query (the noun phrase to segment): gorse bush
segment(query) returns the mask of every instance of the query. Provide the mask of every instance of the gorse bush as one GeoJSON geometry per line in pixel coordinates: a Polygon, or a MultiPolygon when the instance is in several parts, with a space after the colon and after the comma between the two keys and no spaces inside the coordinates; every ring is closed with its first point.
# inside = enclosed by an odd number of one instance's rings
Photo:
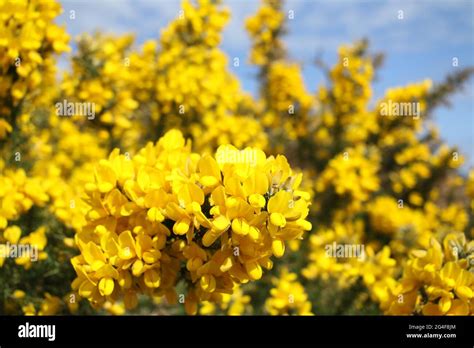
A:
{"type": "Polygon", "coordinates": [[[249,60],[258,68],[259,96],[246,93],[228,67],[228,57],[220,50],[221,34],[231,14],[220,1],[183,1],[181,10],[157,40],[148,41],[137,49],[132,35],[117,36],[98,33],[79,37],[74,51],[65,29],[54,23],[62,8],[55,0],[0,1],[0,267],[1,313],[30,315],[75,314],[246,314],[301,315],[324,314],[466,315],[474,313],[474,175],[461,169],[464,159],[459,150],[444,143],[431,119],[434,110],[464,85],[474,70],[458,68],[442,82],[423,81],[389,89],[379,101],[372,101],[372,84],[384,56],[370,51],[366,39],[340,48],[335,66],[321,65],[328,82],[313,93],[305,87],[300,65],[290,59],[284,44],[287,14],[280,0],[263,0],[257,13],[244,22],[252,43],[249,60]],[[69,51],[70,69],[58,75],[57,57],[69,51]]]}
{"type": "Polygon", "coordinates": [[[270,269],[273,264],[271,257],[282,257],[285,251],[285,241],[302,237],[303,233],[311,229],[311,224],[305,219],[309,211],[305,193],[298,190],[302,175],[293,175],[285,157],[281,156],[267,158],[261,150],[246,148],[255,154],[255,163],[233,161],[231,154],[239,151],[229,145],[220,146],[216,153],[217,162],[212,156],[193,153],[180,132],[173,129],[160,139],[154,147],[151,142],[130,159],[114,150],[107,161],[101,160],[95,172],[95,183],[88,183],[85,188],[88,203],[87,224],[76,235],[76,242],[81,254],[71,260],[78,275],[71,286],[83,297],[98,305],[123,297],[126,309],[134,308],[137,303],[137,293],[164,295],[171,302],[177,297],[174,288],[178,280],[186,281],[187,294],[184,307],[188,313],[196,313],[198,302],[202,300],[219,301],[222,293],[231,293],[235,285],[261,279],[262,267],[270,269]]]}

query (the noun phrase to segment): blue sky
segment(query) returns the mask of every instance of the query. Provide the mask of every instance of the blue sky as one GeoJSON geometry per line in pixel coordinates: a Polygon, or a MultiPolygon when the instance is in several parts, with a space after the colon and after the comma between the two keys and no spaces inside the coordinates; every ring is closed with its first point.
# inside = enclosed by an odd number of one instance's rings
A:
{"type": "MultiPolygon", "coordinates": [[[[365,37],[370,40],[372,51],[386,53],[384,66],[379,72],[379,79],[374,85],[374,99],[381,97],[387,88],[431,78],[434,82],[440,81],[449,73],[462,67],[474,65],[474,0],[400,0],[396,1],[362,0],[286,0],[285,9],[294,11],[294,19],[288,21],[287,47],[292,59],[302,64],[307,88],[312,91],[325,82],[321,73],[313,63],[317,55],[330,65],[335,63],[338,46],[365,37]],[[452,66],[453,57],[458,57],[459,68],[452,66]],[[403,11],[403,19],[399,19],[399,11],[403,11]]],[[[181,2],[177,0],[61,0],[64,10],[57,22],[65,24],[69,33],[75,36],[84,32],[92,32],[97,29],[113,33],[135,33],[138,43],[158,37],[160,30],[178,15],[181,2]],[[75,10],[76,19],[69,19],[70,10],[75,10]]],[[[471,79],[464,90],[451,98],[452,108],[437,108],[434,118],[444,139],[451,145],[458,145],[462,153],[469,157],[465,167],[474,167],[474,79],[471,79]]],[[[259,0],[223,0],[231,10],[232,17],[224,32],[222,48],[231,58],[240,57],[240,67],[229,66],[240,79],[245,90],[256,93],[256,69],[247,63],[250,42],[244,28],[244,19],[257,11],[259,0]]]]}

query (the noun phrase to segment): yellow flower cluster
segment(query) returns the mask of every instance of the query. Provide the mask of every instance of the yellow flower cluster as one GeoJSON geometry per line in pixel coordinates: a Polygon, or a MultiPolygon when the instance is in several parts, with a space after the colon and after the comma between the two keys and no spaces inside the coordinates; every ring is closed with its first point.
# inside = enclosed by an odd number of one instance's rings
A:
{"type": "Polygon", "coordinates": [[[13,260],[0,256],[6,313],[34,315],[66,313],[91,314],[96,310],[118,316],[128,312],[169,314],[311,314],[313,307],[317,313],[473,314],[472,245],[464,239],[474,236],[474,170],[467,176],[460,168],[464,161],[463,154],[443,142],[436,128],[428,123],[434,108],[461,85],[454,77],[435,84],[428,80],[390,89],[371,107],[372,83],[381,57],[370,52],[366,40],[339,48],[337,63],[330,68],[320,63],[330,83],[311,92],[305,86],[302,66],[288,57],[282,39],[288,25],[283,0],[262,0],[262,7],[245,23],[253,44],[249,60],[258,67],[259,96],[246,94],[228,66],[239,69],[241,56],[229,59],[219,47],[230,12],[217,0],[185,0],[175,19],[155,38],[136,48],[132,35],[95,34],[79,37],[69,72],[57,76],[55,55],[69,50],[67,33],[54,22],[61,9],[55,0],[7,0],[0,4],[0,248],[29,245],[38,249],[39,264],[26,254],[13,260]],[[70,113],[66,103],[93,108],[94,114],[70,113]],[[58,114],[58,102],[64,106],[66,114],[58,114]],[[57,288],[57,284],[72,284],[72,288],[57,288]]]}
{"type": "Polygon", "coordinates": [[[87,205],[83,200],[83,187],[89,181],[93,180],[93,164],[106,156],[106,152],[100,140],[93,136],[92,132],[83,130],[70,120],[50,116],[49,125],[57,130],[53,133],[45,130],[39,134],[44,134],[46,139],[44,147],[50,147],[46,151],[42,151],[43,143],[36,142],[35,150],[45,155],[38,155],[38,160],[32,168],[32,173],[38,176],[48,178],[42,181],[42,188],[50,198],[49,210],[68,227],[78,231],[85,225],[85,215],[88,209],[87,205]]]}
{"type": "Polygon", "coordinates": [[[428,93],[432,86],[431,80],[426,80],[422,82],[410,84],[406,86],[388,89],[383,99],[379,102],[374,111],[383,116],[379,117],[380,129],[379,131],[380,145],[392,145],[404,142],[414,142],[416,133],[412,132],[420,130],[423,123],[422,120],[426,114],[427,104],[426,100],[428,93]],[[418,112],[415,114],[412,109],[413,117],[405,117],[411,115],[405,115],[395,112],[388,106],[397,104],[401,106],[401,103],[418,103],[416,107],[418,112]],[[383,111],[384,107],[381,103],[385,103],[385,116],[383,111]],[[413,130],[407,133],[407,129],[413,130]]]}
{"type": "Polygon", "coordinates": [[[238,148],[243,148],[250,146],[262,149],[266,149],[268,145],[268,140],[266,135],[263,131],[262,127],[256,119],[246,116],[236,116],[230,117],[228,116],[218,117],[214,114],[206,114],[201,121],[203,125],[197,125],[191,129],[195,143],[196,148],[206,152],[211,152],[215,149],[224,144],[232,144],[238,148]]]}
{"type": "Polygon", "coordinates": [[[420,195],[416,190],[420,181],[426,181],[435,173],[446,168],[459,168],[464,161],[461,155],[455,160],[452,153],[455,151],[447,146],[442,146],[437,153],[428,155],[425,160],[421,154],[418,158],[416,148],[409,147],[398,155],[395,159],[400,167],[400,169],[397,173],[393,173],[390,178],[393,191],[399,194],[411,191],[411,195],[410,200],[412,204],[420,206],[423,202],[421,198],[419,199],[415,198],[420,195]]]}
{"type": "MultiPolygon", "coordinates": [[[[344,46],[339,49],[339,62],[328,72],[331,84],[328,88],[324,87],[319,88],[318,100],[322,109],[321,121],[314,134],[315,141],[326,146],[337,146],[337,143],[344,144],[358,144],[364,142],[371,134],[377,130],[377,119],[367,111],[367,105],[372,93],[370,84],[373,77],[373,68],[371,59],[366,56],[366,42],[360,42],[353,46],[344,46]]],[[[331,154],[321,150],[321,157],[327,157],[331,154]]]]}
{"type": "Polygon", "coordinates": [[[6,138],[8,133],[12,132],[12,126],[4,119],[0,119],[0,140],[4,138],[6,138]]]}
{"type": "Polygon", "coordinates": [[[177,21],[175,21],[163,32],[161,42],[166,49],[174,45],[175,34],[180,37],[182,47],[191,46],[197,42],[210,47],[217,47],[221,40],[220,31],[223,29],[230,15],[227,9],[222,10],[216,6],[222,1],[218,0],[216,1],[206,0],[198,0],[194,7],[192,2],[188,0],[182,2],[180,13],[177,21]]]}
{"type": "Polygon", "coordinates": [[[405,266],[402,278],[390,287],[390,294],[381,305],[387,314],[403,315],[412,314],[435,315],[472,315],[474,311],[474,276],[472,272],[474,265],[474,242],[467,242],[463,233],[451,233],[444,238],[442,246],[434,237],[428,250],[414,250],[405,266]]]}
{"type": "Polygon", "coordinates": [[[300,68],[297,64],[288,64],[282,61],[278,61],[271,64],[269,72],[269,98],[270,108],[278,112],[291,113],[290,106],[296,107],[298,106],[304,110],[309,109],[312,103],[312,96],[305,90],[300,68]]]}
{"type": "Polygon", "coordinates": [[[187,313],[196,313],[198,300],[219,301],[222,293],[232,293],[235,284],[261,279],[263,273],[262,268],[272,268],[271,256],[280,257],[284,255],[286,241],[302,237],[303,233],[311,229],[311,224],[306,220],[309,203],[298,189],[302,177],[293,173],[284,156],[268,157],[260,150],[249,148],[240,151],[231,146],[221,146],[214,156],[194,154],[180,132],[172,129],[154,145],[150,143],[130,159],[114,150],[107,161],[101,160],[95,171],[95,182],[85,185],[90,209],[87,215],[87,224],[76,236],[76,242],[82,254],[71,260],[78,276],[72,287],[97,306],[108,300],[115,301],[123,296],[126,308],[133,308],[137,302],[137,294],[165,294],[169,300],[176,298],[174,290],[179,274],[186,274],[188,289],[185,305],[187,313]]]}
{"type": "MultiPolygon", "coordinates": [[[[31,112],[39,111],[51,104],[55,88],[53,88],[56,76],[55,56],[69,50],[67,43],[69,38],[64,29],[54,23],[54,19],[61,11],[61,7],[55,0],[47,0],[17,1],[7,0],[0,2],[0,150],[2,161],[1,169],[12,161],[18,165],[21,158],[38,154],[27,147],[35,143],[34,133],[39,119],[31,119],[31,112]],[[15,140],[10,138],[15,132],[15,140]],[[21,137],[17,134],[21,131],[21,137]]],[[[4,223],[0,211],[0,226],[4,223]]],[[[12,207],[5,207],[6,211],[10,211],[12,207]]],[[[20,179],[26,174],[19,173],[20,179]]],[[[31,181],[38,183],[40,178],[31,181]]],[[[10,197],[6,199],[22,199],[10,197]]],[[[40,189],[38,195],[44,191],[40,189]]],[[[8,195],[13,195],[12,190],[8,195]]]]}
{"type": "Polygon", "coordinates": [[[396,201],[393,197],[385,196],[379,196],[372,201],[367,207],[367,211],[370,222],[370,226],[374,232],[391,237],[390,246],[393,253],[400,255],[405,255],[410,248],[427,246],[432,235],[431,228],[435,226],[430,226],[431,218],[431,214],[436,214],[436,211],[422,211],[405,206],[402,201],[396,201]]]}
{"type": "Polygon", "coordinates": [[[44,184],[46,190],[50,198],[49,210],[54,214],[57,219],[64,223],[66,227],[74,229],[76,231],[80,231],[82,227],[86,224],[85,216],[88,210],[88,205],[83,201],[84,195],[83,188],[85,184],[93,179],[93,170],[94,166],[91,164],[86,164],[76,168],[70,177],[64,178],[56,167],[50,167],[48,172],[49,178],[44,184]]]}
{"type": "Polygon", "coordinates": [[[222,294],[222,300],[218,308],[216,304],[205,300],[199,310],[200,315],[211,315],[216,314],[217,310],[219,309],[228,315],[233,316],[239,316],[247,314],[251,312],[252,308],[250,304],[251,298],[249,295],[245,295],[242,290],[237,284],[234,288],[232,294],[222,294]]]}
{"type": "MultiPolygon", "coordinates": [[[[338,50],[339,60],[330,73],[331,79],[334,84],[331,93],[337,104],[334,105],[336,114],[346,115],[349,114],[356,114],[366,108],[367,103],[372,95],[370,83],[373,76],[373,68],[370,60],[362,55],[365,48],[363,42],[353,46],[343,46],[338,50]]],[[[323,96],[327,98],[329,96],[324,93],[322,88],[323,96]]]]}
{"type": "Polygon", "coordinates": [[[22,233],[21,229],[17,225],[12,225],[5,229],[0,237],[0,241],[5,241],[11,244],[0,244],[2,248],[2,255],[0,255],[0,267],[2,267],[5,261],[6,257],[12,253],[16,253],[15,264],[23,266],[26,271],[31,268],[33,262],[44,260],[48,257],[47,253],[44,250],[47,244],[46,229],[45,227],[41,227],[22,238],[20,238],[22,233]],[[33,251],[32,248],[36,248],[36,251],[33,251]],[[21,255],[18,250],[22,250],[21,255]]]}
{"type": "Polygon", "coordinates": [[[239,94],[239,85],[237,80],[226,70],[227,58],[217,47],[220,41],[220,33],[228,19],[229,15],[228,11],[219,8],[216,4],[206,0],[200,0],[195,7],[190,1],[183,1],[181,17],[172,22],[170,26],[163,31],[160,42],[164,52],[158,56],[157,68],[160,75],[156,83],[156,98],[161,107],[161,113],[174,115],[176,120],[167,120],[171,126],[179,125],[186,127],[185,123],[180,122],[180,118],[185,118],[192,122],[194,117],[201,113],[205,113],[215,109],[221,110],[221,114],[234,109],[236,100],[235,96],[239,94]]]}
{"type": "MultiPolygon", "coordinates": [[[[360,147],[349,149],[338,155],[331,160],[315,181],[315,191],[317,195],[323,193],[330,196],[330,199],[345,200],[345,209],[349,212],[353,212],[361,209],[363,203],[369,200],[371,194],[377,191],[380,186],[378,174],[379,169],[378,160],[379,156],[377,152],[364,153],[365,148],[360,147]],[[332,198],[333,195],[338,198],[332,198]]],[[[325,204],[317,204],[315,209],[320,210],[325,209],[325,204]]],[[[321,199],[320,203],[325,202],[321,199]]],[[[331,204],[337,204],[336,201],[331,204]]]]}
{"type": "Polygon", "coordinates": [[[267,105],[268,111],[263,115],[262,120],[263,126],[270,127],[273,131],[282,133],[290,139],[306,136],[309,130],[309,113],[314,101],[313,97],[306,91],[300,69],[299,65],[295,64],[290,64],[283,61],[276,61],[269,66],[268,77],[268,88],[267,105]]]}
{"type": "Polygon", "coordinates": [[[335,241],[343,241],[347,244],[362,244],[361,238],[363,234],[363,226],[359,223],[347,224],[335,223],[333,227],[328,229],[319,229],[316,233],[312,233],[309,239],[309,243],[310,249],[308,257],[308,263],[302,271],[302,275],[307,278],[312,280],[317,278],[321,278],[327,280],[332,277],[337,278],[341,287],[350,285],[349,280],[353,278],[357,274],[354,270],[349,262],[341,262],[344,261],[350,261],[350,259],[331,257],[327,253],[325,249],[326,245],[330,245],[335,241]]]}
{"type": "Polygon", "coordinates": [[[272,62],[273,60],[281,58],[279,55],[284,49],[283,42],[279,38],[285,18],[281,10],[282,8],[282,0],[262,0],[262,5],[254,16],[248,18],[246,22],[246,28],[253,41],[253,45],[251,51],[251,55],[250,59],[253,64],[260,65],[266,65],[272,62]]]}
{"type": "Polygon", "coordinates": [[[0,229],[6,228],[8,225],[8,221],[15,220],[22,214],[29,210],[34,205],[42,206],[48,201],[48,197],[41,185],[42,181],[40,177],[28,177],[23,169],[14,170],[6,169],[0,176],[0,229]]]}
{"type": "Polygon", "coordinates": [[[55,0],[20,0],[16,1],[10,0],[0,2],[0,130],[0,139],[4,138],[6,134],[12,132],[16,125],[18,116],[18,108],[27,98],[39,105],[47,98],[47,94],[30,93],[40,86],[52,85],[55,78],[55,67],[54,54],[61,53],[69,50],[67,43],[69,39],[64,29],[53,23],[54,19],[61,11],[61,7],[55,0]]]}
{"type": "Polygon", "coordinates": [[[405,255],[410,248],[428,247],[432,236],[436,236],[451,231],[463,231],[467,225],[468,221],[468,217],[463,207],[458,204],[451,204],[443,208],[439,207],[431,201],[426,202],[423,210],[411,208],[403,204],[401,200],[397,201],[391,197],[385,196],[380,196],[370,203],[368,207],[368,212],[371,228],[377,233],[388,235],[391,237],[390,245],[394,253],[405,255]]]}
{"type": "Polygon", "coordinates": [[[34,166],[33,171],[39,175],[47,171],[52,171],[50,161],[54,164],[54,169],[60,171],[61,176],[66,177],[73,175],[76,169],[88,163],[94,162],[106,156],[106,152],[99,140],[94,135],[94,133],[85,131],[68,119],[60,119],[50,114],[49,126],[54,128],[56,132],[47,131],[43,130],[38,137],[40,137],[44,134],[44,140],[35,142],[34,150],[40,153],[34,166]]]}
{"type": "MultiPolygon", "coordinates": [[[[25,316],[36,316],[34,315],[43,316],[48,316],[57,314],[63,304],[62,300],[59,297],[51,295],[50,293],[45,293],[44,298],[39,305],[39,309],[35,304],[31,302],[24,303],[21,308],[25,316]]],[[[20,302],[24,302],[25,292],[21,290],[16,290],[13,294],[16,300],[20,302]]]]}
{"type": "Polygon", "coordinates": [[[132,63],[127,53],[133,41],[133,37],[128,35],[116,38],[112,36],[95,35],[94,37],[85,35],[79,40],[77,56],[73,61],[72,71],[64,76],[61,86],[62,92],[62,98],[58,103],[86,103],[93,108],[94,113],[67,115],[71,116],[77,116],[77,122],[83,122],[92,127],[98,128],[99,137],[107,139],[111,137],[120,138],[132,125],[131,120],[133,111],[138,108],[138,102],[132,97],[132,92],[127,86],[135,84],[135,75],[129,67],[132,63]]]}
{"type": "Polygon", "coordinates": [[[395,259],[391,257],[391,248],[386,246],[377,251],[379,248],[373,243],[367,245],[364,241],[364,227],[360,220],[356,223],[352,224],[345,224],[339,223],[335,225],[333,229],[321,230],[310,236],[310,253],[308,259],[308,264],[302,271],[303,276],[310,280],[314,280],[318,278],[325,280],[336,279],[339,289],[347,289],[355,285],[358,280],[361,280],[373,300],[378,303],[385,299],[389,296],[388,287],[395,282],[394,278],[397,268],[397,263],[395,259]],[[340,256],[329,253],[327,248],[333,245],[335,240],[343,247],[364,246],[358,255],[353,254],[349,255],[344,254],[340,256]]]}
{"type": "Polygon", "coordinates": [[[158,126],[166,130],[180,128],[186,136],[191,136],[196,147],[200,151],[213,152],[220,145],[231,143],[239,147],[250,146],[265,149],[267,141],[261,126],[253,117],[253,101],[240,90],[239,81],[227,70],[227,56],[218,48],[221,38],[221,33],[229,17],[229,10],[220,7],[220,1],[199,0],[195,4],[184,0],[178,17],[162,33],[160,41],[162,51],[158,56],[155,64],[157,73],[155,84],[155,96],[160,118],[158,126]]]}
{"type": "Polygon", "coordinates": [[[314,315],[311,311],[312,307],[304,288],[297,280],[297,274],[289,272],[285,267],[281,272],[279,277],[272,278],[272,281],[275,287],[270,290],[270,296],[265,303],[265,310],[271,315],[314,315]]]}
{"type": "MultiPolygon", "coordinates": [[[[421,213],[422,212],[414,211],[407,207],[405,208],[402,203],[398,203],[393,197],[387,196],[379,196],[369,204],[368,210],[371,224],[376,231],[383,234],[394,234],[403,229],[404,233],[412,226],[419,226],[419,222],[423,226],[424,217],[421,213]]],[[[422,231],[423,227],[420,228],[422,231]]]]}

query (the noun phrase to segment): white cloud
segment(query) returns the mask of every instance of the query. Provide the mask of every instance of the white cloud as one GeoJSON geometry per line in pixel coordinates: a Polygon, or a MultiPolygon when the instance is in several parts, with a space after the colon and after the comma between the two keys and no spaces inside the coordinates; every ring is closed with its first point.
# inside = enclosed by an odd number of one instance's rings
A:
{"type": "Polygon", "coordinates": [[[443,45],[469,44],[473,42],[474,23],[472,19],[473,3],[468,0],[430,2],[426,1],[391,1],[387,2],[377,1],[320,1],[288,0],[287,8],[297,7],[295,20],[289,22],[290,26],[289,44],[298,56],[308,51],[308,44],[326,50],[335,50],[340,43],[353,41],[358,38],[369,37],[376,47],[394,52],[409,52],[418,53],[439,47],[443,45]],[[403,11],[403,20],[398,20],[399,10],[403,11]]]}
{"type": "Polygon", "coordinates": [[[64,12],[58,21],[66,24],[69,32],[75,35],[85,32],[92,32],[98,29],[102,31],[113,33],[136,33],[138,37],[145,38],[158,37],[160,29],[164,27],[169,21],[177,15],[179,7],[179,2],[170,0],[162,0],[158,1],[146,0],[141,0],[137,1],[127,0],[81,1],[65,0],[61,0],[64,12]],[[69,19],[70,10],[75,10],[75,19],[69,19]]]}

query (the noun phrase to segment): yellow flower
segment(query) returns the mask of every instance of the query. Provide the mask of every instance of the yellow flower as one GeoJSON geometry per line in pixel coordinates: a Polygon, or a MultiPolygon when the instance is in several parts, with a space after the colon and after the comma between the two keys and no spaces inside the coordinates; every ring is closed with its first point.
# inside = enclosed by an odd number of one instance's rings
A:
{"type": "Polygon", "coordinates": [[[232,293],[234,285],[262,278],[264,268],[270,269],[272,265],[271,256],[283,257],[286,242],[300,237],[312,227],[306,219],[309,211],[308,195],[298,190],[302,175],[295,175],[284,157],[266,157],[262,151],[250,148],[240,151],[230,146],[221,146],[214,156],[193,154],[189,145],[179,131],[171,130],[154,145],[150,144],[141,150],[126,164],[124,156],[113,150],[108,159],[100,161],[95,171],[95,182],[86,184],[89,208],[86,225],[76,236],[76,243],[82,253],[71,261],[78,275],[71,286],[97,306],[123,298],[127,309],[136,304],[136,293],[156,294],[171,291],[176,284],[182,263],[189,278],[186,309],[188,313],[197,312],[196,301],[220,302],[223,294],[232,293]]]}
{"type": "Polygon", "coordinates": [[[3,236],[6,240],[12,244],[16,244],[19,240],[21,236],[21,229],[17,226],[10,226],[3,231],[3,236]]]}
{"type": "Polygon", "coordinates": [[[251,62],[257,65],[264,65],[271,62],[271,57],[282,50],[283,50],[283,44],[278,37],[278,33],[281,29],[284,22],[284,14],[282,10],[282,2],[278,0],[262,0],[262,5],[256,14],[246,20],[246,28],[253,40],[253,44],[251,54],[251,62]]]}
{"type": "Polygon", "coordinates": [[[15,290],[13,293],[13,297],[16,299],[21,299],[25,297],[26,293],[24,291],[20,290],[15,290]]]}
{"type": "Polygon", "coordinates": [[[28,304],[22,307],[23,314],[26,316],[32,316],[36,315],[36,310],[33,304],[34,303],[28,303],[28,304]]]}
{"type": "Polygon", "coordinates": [[[451,242],[457,239],[464,240],[461,234],[450,234],[444,238],[444,252],[440,243],[433,238],[429,250],[416,250],[412,252],[411,259],[405,264],[403,276],[399,283],[392,286],[391,295],[381,304],[388,314],[408,314],[439,315],[470,315],[472,307],[471,303],[474,296],[474,276],[469,270],[471,266],[467,260],[469,254],[462,249],[457,249],[455,257],[453,253],[453,247],[458,248],[451,242]]]}
{"type": "Polygon", "coordinates": [[[8,133],[9,133],[12,131],[12,127],[11,126],[6,120],[2,119],[0,119],[0,140],[6,137],[8,133]]]}
{"type": "Polygon", "coordinates": [[[40,306],[40,310],[38,311],[38,315],[53,315],[57,314],[60,309],[62,305],[62,303],[61,299],[48,293],[45,293],[45,297],[40,306]]]}
{"type": "Polygon", "coordinates": [[[270,290],[271,297],[268,298],[265,303],[265,308],[270,315],[314,315],[311,311],[311,303],[308,299],[308,297],[302,285],[297,280],[297,274],[289,272],[286,268],[281,271],[279,278],[273,278],[273,284],[276,286],[270,290]]]}

